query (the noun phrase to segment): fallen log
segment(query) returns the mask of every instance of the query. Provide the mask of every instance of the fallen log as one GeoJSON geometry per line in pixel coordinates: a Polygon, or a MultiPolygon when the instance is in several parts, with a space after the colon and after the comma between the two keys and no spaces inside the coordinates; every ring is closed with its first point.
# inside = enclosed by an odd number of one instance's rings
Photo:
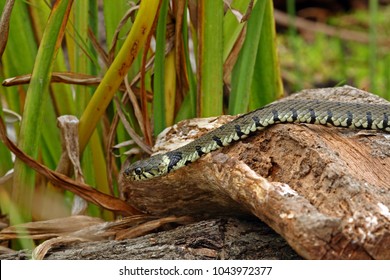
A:
{"type": "MultiPolygon", "coordinates": [[[[255,215],[281,235],[300,256],[309,259],[390,259],[390,182],[387,176],[390,172],[389,135],[385,133],[360,131],[311,125],[285,124],[275,126],[257,133],[253,136],[205,156],[196,162],[162,177],[140,182],[130,182],[121,174],[119,180],[123,199],[140,210],[155,215],[189,215],[202,217],[255,215]]],[[[160,137],[155,151],[163,152],[175,148],[231,120],[235,117],[222,116],[218,118],[214,118],[184,121],[167,130],[160,137]]],[[[324,99],[357,102],[371,102],[382,103],[386,101],[369,93],[350,87],[306,90],[288,98],[324,99]]]]}
{"type": "Polygon", "coordinates": [[[287,243],[271,229],[259,221],[240,221],[236,219],[210,219],[183,226],[167,231],[145,235],[134,239],[85,242],[54,248],[50,250],[44,259],[70,259],[74,260],[99,259],[139,259],[243,259],[301,259],[287,243]]]}

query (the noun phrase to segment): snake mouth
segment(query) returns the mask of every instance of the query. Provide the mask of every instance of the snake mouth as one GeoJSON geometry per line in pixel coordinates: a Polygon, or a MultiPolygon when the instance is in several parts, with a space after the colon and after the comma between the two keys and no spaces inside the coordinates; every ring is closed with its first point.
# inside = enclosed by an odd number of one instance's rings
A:
{"type": "Polygon", "coordinates": [[[124,169],[124,174],[126,178],[130,179],[132,181],[148,180],[158,176],[161,174],[158,172],[154,172],[151,170],[145,170],[140,167],[130,168],[131,167],[124,169]]]}
{"type": "Polygon", "coordinates": [[[148,180],[168,173],[167,167],[168,169],[169,160],[163,155],[159,154],[153,156],[148,159],[138,161],[131,164],[124,170],[124,176],[128,179],[132,181],[148,180]]]}

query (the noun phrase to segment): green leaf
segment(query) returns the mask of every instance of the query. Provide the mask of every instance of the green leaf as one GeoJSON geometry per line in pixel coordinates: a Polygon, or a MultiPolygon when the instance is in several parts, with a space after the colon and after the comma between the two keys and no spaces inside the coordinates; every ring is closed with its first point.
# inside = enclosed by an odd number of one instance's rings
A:
{"type": "MultiPolygon", "coordinates": [[[[0,140],[0,159],[1,157],[0,166],[0,177],[4,176],[7,172],[13,168],[13,164],[11,154],[10,152],[2,142],[0,140]]],[[[0,101],[0,118],[3,119],[4,119],[3,111],[2,107],[2,103],[0,101]]],[[[0,187],[1,189],[1,184],[0,187]]]]}
{"type": "MultiPolygon", "coordinates": [[[[37,158],[41,134],[44,112],[44,105],[48,96],[48,92],[52,66],[59,47],[60,47],[66,24],[73,1],[67,0],[54,2],[52,11],[48,20],[36,58],[30,84],[27,93],[18,144],[21,149],[33,158],[37,158]]],[[[31,220],[32,201],[35,183],[35,173],[22,162],[17,159],[15,163],[15,168],[13,192],[13,199],[19,209],[21,215],[25,221],[31,220]]],[[[13,214],[11,211],[11,224],[13,221],[13,214]]]]}
{"type": "Polygon", "coordinates": [[[188,34],[187,14],[185,12],[183,20],[182,33],[183,38],[184,52],[186,64],[186,71],[188,75],[189,88],[188,93],[185,97],[183,102],[176,116],[175,122],[177,122],[181,120],[188,119],[196,117],[196,99],[197,87],[196,78],[191,66],[190,53],[188,42],[189,37],[188,34]]]}
{"type": "Polygon", "coordinates": [[[163,0],[161,6],[159,15],[159,19],[157,24],[156,43],[155,65],[154,78],[154,91],[153,106],[154,134],[157,135],[166,127],[165,106],[165,85],[164,81],[165,73],[165,45],[166,29],[168,9],[169,0],[163,0]]]}
{"type": "Polygon", "coordinates": [[[223,18],[223,1],[216,1],[200,0],[198,3],[198,22],[200,23],[199,30],[199,39],[198,76],[198,80],[199,86],[198,91],[198,109],[199,107],[198,115],[205,117],[221,115],[223,111],[223,40],[223,30],[222,26],[223,18]]]}
{"type": "Polygon", "coordinates": [[[253,110],[263,106],[283,96],[283,85],[281,77],[277,53],[275,23],[273,15],[273,6],[272,1],[267,0],[265,9],[261,36],[260,37],[258,50],[255,62],[254,70],[251,87],[251,93],[250,97],[249,110],[253,110]]]}
{"type": "MultiPolygon", "coordinates": [[[[112,46],[111,45],[115,31],[120,21],[126,12],[130,7],[129,2],[133,2],[135,1],[123,0],[115,0],[115,6],[112,0],[103,0],[104,25],[105,28],[106,38],[109,50],[112,46]]],[[[131,21],[128,21],[123,29],[120,33],[120,38],[126,35],[126,32],[130,29],[131,21]]],[[[122,44],[123,40],[122,38],[116,46],[120,48],[122,44]]]]}
{"type": "Polygon", "coordinates": [[[253,9],[247,25],[247,30],[245,40],[232,74],[232,88],[229,101],[229,114],[237,114],[246,112],[248,110],[249,100],[249,95],[252,82],[255,64],[255,57],[256,57],[260,40],[260,36],[263,28],[263,22],[265,7],[267,1],[258,1],[253,9]]]}
{"type": "MultiPolygon", "coordinates": [[[[236,16],[233,14],[231,10],[228,10],[223,20],[223,26],[224,34],[223,38],[224,40],[224,44],[223,61],[226,61],[230,53],[237,41],[242,30],[245,25],[245,22],[239,22],[236,16]]],[[[245,14],[251,0],[234,0],[231,4],[232,9],[236,10],[241,12],[241,14],[245,14]]],[[[255,4],[258,1],[254,1],[255,4]]]]}

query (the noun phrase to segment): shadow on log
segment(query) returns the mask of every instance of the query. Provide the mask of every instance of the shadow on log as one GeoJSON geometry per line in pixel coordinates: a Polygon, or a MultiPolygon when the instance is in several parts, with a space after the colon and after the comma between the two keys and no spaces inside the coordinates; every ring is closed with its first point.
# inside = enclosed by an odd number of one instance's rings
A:
{"type": "MultiPolygon", "coordinates": [[[[390,181],[387,177],[390,173],[390,134],[309,125],[285,124],[276,125],[242,141],[207,155],[196,162],[163,177],[147,181],[132,183],[120,176],[122,197],[129,203],[142,211],[155,215],[189,215],[202,217],[255,215],[281,235],[300,256],[309,259],[390,259],[390,181]]],[[[156,151],[164,152],[176,148],[235,118],[224,116],[224,117],[184,121],[165,131],[156,147],[156,151]]],[[[383,99],[363,91],[347,87],[303,91],[288,98],[331,100],[384,103],[383,99]]]]}

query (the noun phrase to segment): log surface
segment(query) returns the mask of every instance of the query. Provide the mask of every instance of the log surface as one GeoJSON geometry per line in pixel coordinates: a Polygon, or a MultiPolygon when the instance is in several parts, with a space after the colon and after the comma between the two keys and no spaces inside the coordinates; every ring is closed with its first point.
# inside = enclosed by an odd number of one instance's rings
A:
{"type": "MultiPolygon", "coordinates": [[[[200,221],[192,224],[183,226],[167,231],[149,234],[135,239],[86,242],[72,243],[61,246],[54,246],[45,257],[45,259],[58,260],[68,259],[77,260],[106,260],[161,259],[279,259],[301,259],[287,243],[284,239],[263,223],[255,220],[240,220],[232,218],[224,219],[219,218],[200,221]]],[[[16,252],[0,254],[0,259],[26,259],[30,257],[27,252],[16,252]]]]}

